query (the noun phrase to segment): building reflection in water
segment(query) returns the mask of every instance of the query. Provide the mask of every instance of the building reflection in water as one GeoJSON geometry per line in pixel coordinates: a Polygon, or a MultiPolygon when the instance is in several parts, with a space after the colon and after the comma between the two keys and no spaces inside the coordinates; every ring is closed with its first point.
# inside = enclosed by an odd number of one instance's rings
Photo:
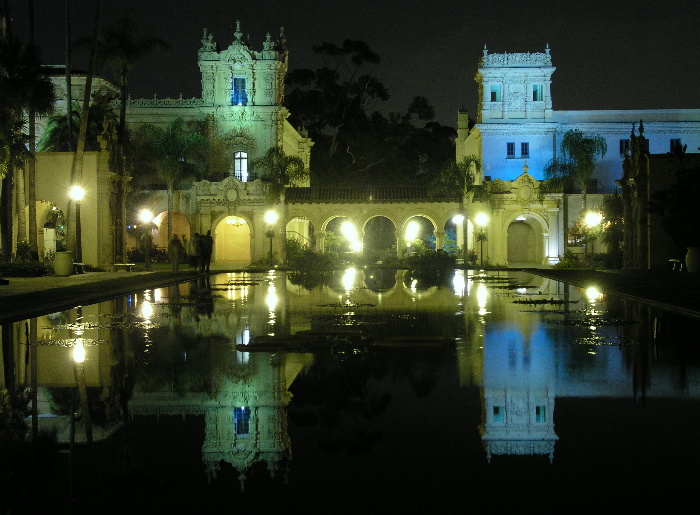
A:
{"type": "MultiPolygon", "coordinates": [[[[224,466],[235,469],[242,488],[253,466],[263,463],[271,476],[288,475],[292,449],[287,426],[287,412],[291,399],[290,388],[299,375],[315,363],[312,353],[263,352],[253,349],[255,337],[270,335],[283,339],[311,331],[351,329],[394,342],[442,337],[456,341],[456,369],[461,387],[480,391],[481,422],[470,429],[479,433],[486,462],[500,455],[545,456],[552,461],[558,436],[554,425],[555,397],[627,397],[631,390],[640,404],[650,392],[673,395],[676,382],[672,367],[652,369],[651,362],[659,357],[655,345],[628,345],[661,338],[671,329],[647,307],[622,303],[620,318],[642,322],[630,325],[610,319],[608,299],[537,277],[512,272],[504,277],[458,270],[448,287],[420,287],[402,271],[353,269],[338,274],[333,282],[310,291],[290,282],[285,274],[273,271],[266,275],[227,274],[137,294],[36,319],[39,401],[42,427],[57,430],[59,440],[68,441],[68,417],[55,411],[62,390],[76,389],[72,350],[78,341],[85,347],[84,384],[98,399],[101,412],[95,419],[95,440],[105,439],[127,423],[115,395],[123,393],[129,415],[181,416],[196,415],[204,418],[201,455],[208,478],[215,479],[224,466]],[[601,352],[601,345],[618,344],[621,352],[601,352]],[[543,304],[517,304],[530,298],[543,304]]],[[[22,321],[13,326],[18,383],[30,376],[23,354],[27,335],[22,321]]],[[[683,391],[695,395],[693,370],[684,369],[683,391]]],[[[84,428],[79,426],[76,435],[84,441],[84,428]]],[[[455,406],[456,410],[468,411],[469,406],[455,406]]]]}

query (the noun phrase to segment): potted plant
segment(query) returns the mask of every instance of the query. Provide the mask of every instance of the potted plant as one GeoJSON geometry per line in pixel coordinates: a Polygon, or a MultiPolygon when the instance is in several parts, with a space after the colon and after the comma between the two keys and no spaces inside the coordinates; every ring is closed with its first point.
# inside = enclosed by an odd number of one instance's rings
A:
{"type": "Polygon", "coordinates": [[[57,239],[56,244],[56,251],[53,258],[53,265],[54,273],[58,276],[70,276],[73,271],[73,260],[72,253],[67,250],[65,239],[57,239]]]}

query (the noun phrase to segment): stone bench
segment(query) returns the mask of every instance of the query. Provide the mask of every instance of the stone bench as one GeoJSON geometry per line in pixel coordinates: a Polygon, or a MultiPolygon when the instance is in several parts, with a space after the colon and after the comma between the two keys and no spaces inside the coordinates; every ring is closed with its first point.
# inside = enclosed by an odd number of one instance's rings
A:
{"type": "Polygon", "coordinates": [[[87,265],[87,263],[82,263],[78,262],[80,263],[73,263],[73,273],[76,274],[84,274],[85,272],[85,268],[87,265]]]}
{"type": "Polygon", "coordinates": [[[123,269],[127,272],[132,272],[134,265],[135,267],[135,263],[115,263],[114,266],[115,267],[115,271],[120,271],[118,270],[123,269]]]}
{"type": "Polygon", "coordinates": [[[669,259],[669,264],[670,262],[673,271],[682,271],[683,269],[683,261],[679,259],[669,259]]]}

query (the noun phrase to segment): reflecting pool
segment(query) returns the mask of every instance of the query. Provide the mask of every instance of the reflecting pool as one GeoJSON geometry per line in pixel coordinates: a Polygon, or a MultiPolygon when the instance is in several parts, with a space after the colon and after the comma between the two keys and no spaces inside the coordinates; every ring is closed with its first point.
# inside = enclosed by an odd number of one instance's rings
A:
{"type": "MultiPolygon", "coordinates": [[[[670,508],[694,499],[700,453],[700,355],[696,346],[698,323],[628,301],[601,295],[594,288],[577,288],[522,272],[457,272],[440,286],[427,286],[404,271],[349,269],[318,285],[275,271],[263,274],[221,274],[3,326],[3,366],[19,388],[37,383],[37,418],[26,417],[26,433],[52,431],[58,444],[43,443],[38,474],[23,462],[32,458],[21,445],[4,446],[1,506],[41,513],[165,513],[212,509],[236,512],[387,513],[462,509],[566,511],[588,507],[670,508]]],[[[1,429],[22,425],[5,421],[1,429]]]]}

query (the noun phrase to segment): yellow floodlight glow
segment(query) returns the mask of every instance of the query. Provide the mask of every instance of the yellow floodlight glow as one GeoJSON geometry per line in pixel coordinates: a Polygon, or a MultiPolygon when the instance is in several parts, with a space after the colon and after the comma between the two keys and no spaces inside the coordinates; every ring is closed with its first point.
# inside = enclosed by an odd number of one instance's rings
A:
{"type": "Polygon", "coordinates": [[[586,289],[586,296],[590,303],[591,302],[595,302],[600,299],[601,293],[596,287],[592,286],[586,289]]]}
{"type": "Polygon", "coordinates": [[[275,211],[271,210],[269,210],[265,212],[264,217],[264,222],[268,225],[274,225],[278,220],[278,215],[275,211]]]}
{"type": "Polygon", "coordinates": [[[353,223],[349,221],[344,221],[341,225],[340,229],[342,236],[348,241],[350,250],[357,253],[362,251],[362,242],[359,237],[357,229],[353,223]]]}
{"type": "Polygon", "coordinates": [[[344,272],[342,279],[343,288],[347,291],[350,291],[354,287],[356,275],[357,272],[355,268],[347,268],[344,272]]]}
{"type": "Polygon", "coordinates": [[[74,362],[79,364],[85,362],[85,349],[83,343],[82,338],[78,338],[73,348],[73,358],[74,362]]]}
{"type": "Polygon", "coordinates": [[[464,216],[461,214],[457,214],[459,215],[454,215],[452,218],[452,222],[458,225],[459,224],[461,224],[464,220],[464,216]]]}
{"type": "Polygon", "coordinates": [[[485,227],[483,226],[487,225],[489,219],[487,214],[482,212],[476,214],[475,219],[475,224],[480,227],[485,227]]]}
{"type": "Polygon", "coordinates": [[[406,225],[405,234],[405,238],[410,247],[410,242],[415,241],[418,237],[420,229],[420,225],[415,221],[411,221],[406,225]]]}
{"type": "Polygon", "coordinates": [[[466,283],[464,275],[464,270],[460,269],[457,269],[453,278],[453,288],[456,296],[460,297],[464,295],[466,286],[466,283]]]}
{"type": "Polygon", "coordinates": [[[478,307],[482,310],[485,309],[488,295],[487,288],[485,284],[482,283],[478,285],[476,294],[478,307]]]}
{"type": "Polygon", "coordinates": [[[599,225],[602,221],[602,214],[597,212],[588,212],[585,216],[584,221],[587,227],[591,228],[599,225]]]}
{"type": "Polygon", "coordinates": [[[149,320],[153,315],[153,307],[151,302],[147,300],[144,300],[141,305],[141,315],[144,319],[149,320]]]}
{"type": "Polygon", "coordinates": [[[278,297],[276,293],[276,289],[274,285],[270,284],[268,287],[267,295],[265,300],[268,307],[268,310],[274,312],[275,309],[278,303],[278,297]]]}
{"type": "Polygon", "coordinates": [[[84,198],[85,194],[85,189],[78,185],[75,185],[70,188],[69,192],[69,196],[72,200],[78,202],[80,201],[84,198]]]}
{"type": "Polygon", "coordinates": [[[139,219],[142,223],[147,224],[151,223],[154,217],[153,212],[147,209],[142,209],[139,213],[139,219]]]}

